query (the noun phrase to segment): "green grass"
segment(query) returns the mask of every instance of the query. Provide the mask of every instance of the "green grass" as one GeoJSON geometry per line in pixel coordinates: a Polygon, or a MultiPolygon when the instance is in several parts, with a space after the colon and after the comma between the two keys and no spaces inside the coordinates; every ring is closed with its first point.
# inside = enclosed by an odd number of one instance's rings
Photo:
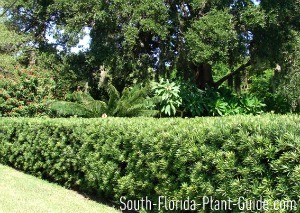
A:
{"type": "Polygon", "coordinates": [[[55,184],[50,183],[26,174],[22,173],[11,168],[0,164],[0,213],[21,213],[53,212],[57,213],[61,212],[66,213],[80,212],[84,213],[88,212],[107,213],[114,213],[121,212],[115,209],[88,199],[74,191],[66,189],[55,184]]]}

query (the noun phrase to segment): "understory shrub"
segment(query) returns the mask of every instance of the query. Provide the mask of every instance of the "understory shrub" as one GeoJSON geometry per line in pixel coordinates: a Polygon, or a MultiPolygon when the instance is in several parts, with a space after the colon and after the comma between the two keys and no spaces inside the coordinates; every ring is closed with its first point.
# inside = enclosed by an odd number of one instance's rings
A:
{"type": "Polygon", "coordinates": [[[155,110],[153,110],[154,106],[153,99],[148,96],[150,92],[150,87],[148,86],[140,87],[142,86],[137,85],[131,88],[125,87],[121,94],[117,90],[112,84],[108,84],[106,87],[109,96],[109,100],[106,102],[99,100],[95,100],[89,93],[80,91],[73,92],[73,93],[68,95],[65,101],[54,101],[49,104],[49,107],[53,113],[57,117],[66,117],[75,116],[89,118],[101,117],[104,113],[109,116],[122,117],[155,116],[158,112],[155,110]]]}
{"type": "Polygon", "coordinates": [[[23,68],[17,67],[6,75],[0,75],[0,117],[33,117],[38,116],[49,115],[50,111],[47,106],[48,101],[54,98],[53,94],[55,87],[55,83],[49,71],[38,69],[40,68],[35,67],[23,68]]]}
{"type": "MultiPolygon", "coordinates": [[[[233,203],[237,203],[240,197],[247,199],[261,199],[270,202],[277,200],[299,200],[300,183],[300,115],[262,115],[260,116],[231,116],[225,117],[184,119],[178,118],[159,119],[151,118],[111,118],[89,119],[76,118],[64,119],[18,118],[0,118],[0,162],[29,173],[88,193],[100,195],[119,203],[121,195],[128,199],[140,199],[146,197],[154,203],[158,202],[159,196],[165,196],[170,200],[194,200],[201,204],[205,195],[215,200],[226,200],[231,199],[233,203]]],[[[203,211],[203,206],[198,207],[198,212],[213,212],[208,204],[203,211]]],[[[231,212],[242,212],[236,205],[231,212]]],[[[157,207],[153,206],[154,212],[158,212],[157,207]]],[[[161,212],[166,211],[162,205],[161,212]]]]}
{"type": "Polygon", "coordinates": [[[164,114],[169,116],[174,115],[175,115],[178,108],[182,103],[182,99],[180,96],[180,86],[173,82],[169,82],[169,80],[160,79],[160,81],[158,82],[152,82],[152,90],[154,91],[154,95],[158,100],[158,107],[161,114],[164,114]]]}
{"type": "Polygon", "coordinates": [[[222,95],[218,92],[213,92],[209,91],[207,96],[208,103],[209,115],[216,116],[224,116],[229,115],[246,114],[257,115],[263,113],[263,109],[266,105],[260,101],[256,96],[249,94],[246,93],[238,95],[234,94],[226,95],[222,95]]]}
{"type": "Polygon", "coordinates": [[[184,115],[189,117],[200,116],[216,116],[239,115],[237,114],[243,115],[247,114],[256,115],[263,113],[264,111],[265,104],[259,99],[254,95],[247,93],[238,94],[234,93],[230,90],[225,88],[221,88],[218,90],[211,89],[201,90],[194,85],[190,83],[181,83],[181,90],[182,104],[181,109],[184,115]]]}

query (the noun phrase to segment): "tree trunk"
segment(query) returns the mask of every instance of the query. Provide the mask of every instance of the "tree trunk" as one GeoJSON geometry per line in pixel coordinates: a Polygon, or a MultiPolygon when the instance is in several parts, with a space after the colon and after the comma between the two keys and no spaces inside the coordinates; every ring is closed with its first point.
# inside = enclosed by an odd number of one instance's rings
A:
{"type": "Polygon", "coordinates": [[[240,72],[236,74],[234,78],[234,84],[235,90],[239,95],[241,91],[241,82],[242,84],[241,79],[240,72]]]}
{"type": "Polygon", "coordinates": [[[196,66],[196,76],[195,78],[197,87],[202,90],[203,90],[208,87],[214,87],[214,83],[212,73],[212,69],[211,65],[206,63],[203,63],[198,66],[196,66]]]}
{"type": "Polygon", "coordinates": [[[232,89],[234,84],[232,75],[231,77],[228,78],[228,86],[232,89]]]}
{"type": "Polygon", "coordinates": [[[196,70],[195,78],[195,82],[198,88],[202,90],[206,88],[213,88],[218,89],[225,81],[229,80],[229,83],[233,83],[233,78],[235,81],[236,90],[238,86],[239,88],[240,86],[240,76],[240,72],[244,70],[246,68],[252,64],[249,60],[247,63],[243,64],[234,71],[228,74],[216,82],[214,82],[212,74],[212,68],[210,64],[204,63],[201,64],[197,66],[197,65],[192,64],[191,68],[192,70],[196,70]]]}

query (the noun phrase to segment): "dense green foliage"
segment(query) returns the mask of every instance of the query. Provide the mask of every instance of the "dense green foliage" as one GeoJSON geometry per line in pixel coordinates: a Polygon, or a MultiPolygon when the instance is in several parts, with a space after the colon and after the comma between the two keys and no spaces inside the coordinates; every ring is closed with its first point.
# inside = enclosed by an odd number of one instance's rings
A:
{"type": "MultiPolygon", "coordinates": [[[[186,83],[181,83],[181,87],[180,95],[182,98],[182,104],[180,107],[179,111],[181,111],[184,116],[192,117],[199,116],[221,116],[241,114],[250,114],[255,115],[263,113],[264,107],[267,106],[254,95],[246,93],[240,94],[232,94],[229,89],[223,88],[218,91],[216,91],[209,89],[202,91],[192,84],[186,83]]],[[[252,94],[261,94],[262,91],[255,91],[257,92],[252,94]]]]}
{"type": "Polygon", "coordinates": [[[15,67],[15,71],[7,73],[6,75],[0,75],[0,116],[8,117],[31,117],[36,116],[49,115],[50,111],[47,105],[47,101],[53,99],[53,94],[55,87],[55,83],[51,75],[48,71],[42,70],[32,67],[27,69],[23,69],[19,67],[15,67]]]}
{"type": "Polygon", "coordinates": [[[167,80],[161,79],[160,82],[152,82],[152,88],[154,92],[154,96],[158,99],[159,103],[158,103],[160,111],[161,112],[167,115],[175,115],[176,113],[176,109],[180,106],[182,102],[182,98],[180,96],[180,87],[173,82],[169,82],[168,78],[167,80]]]}
{"type": "MultiPolygon", "coordinates": [[[[266,0],[262,1],[242,0],[228,0],[224,1],[208,0],[163,1],[159,0],[134,1],[114,0],[105,1],[99,0],[70,1],[60,0],[43,1],[29,0],[16,0],[12,2],[0,0],[0,19],[0,57],[3,62],[0,66],[0,71],[10,71],[18,63],[25,67],[34,64],[42,69],[54,71],[56,84],[55,99],[63,100],[66,94],[75,91],[78,86],[82,87],[88,82],[90,95],[96,100],[105,101],[107,88],[98,86],[102,80],[108,78],[120,93],[125,88],[131,87],[138,83],[144,83],[154,79],[157,83],[162,78],[177,82],[180,78],[183,83],[189,82],[203,91],[208,89],[220,95],[219,102],[226,98],[219,89],[225,87],[231,90],[232,96],[238,96],[242,93],[259,98],[258,102],[262,102],[267,105],[264,110],[279,113],[300,112],[299,81],[300,1],[266,0]],[[90,35],[90,44],[88,48],[79,52],[72,52],[72,49],[85,34],[90,35]],[[272,74],[266,76],[265,71],[272,74]],[[260,81],[264,85],[257,85],[260,81]]],[[[190,103],[183,103],[182,109],[190,108],[188,115],[207,115],[206,111],[210,111],[197,104],[197,100],[190,103]]],[[[175,109],[170,105],[164,113],[175,115],[175,109]]],[[[187,98],[202,96],[202,91],[187,98]]],[[[157,106],[161,111],[164,106],[157,106]]],[[[232,111],[239,112],[238,108],[232,111]]],[[[203,105],[215,100],[210,100],[203,105]]]]}
{"type": "Polygon", "coordinates": [[[1,118],[0,123],[0,162],[43,178],[63,184],[86,192],[104,195],[109,199],[119,202],[120,196],[125,196],[129,199],[137,199],[147,196],[155,202],[160,195],[179,200],[190,198],[201,202],[203,196],[211,196],[215,199],[226,199],[231,198],[234,202],[241,196],[251,199],[259,199],[261,195],[264,200],[298,200],[300,175],[299,170],[300,117],[296,115],[265,115],[263,116],[234,116],[222,118],[168,119],[139,118],[61,119],[49,119],[1,118]]]}
{"type": "Polygon", "coordinates": [[[22,60],[24,55],[25,51],[29,49],[27,44],[29,37],[25,35],[21,35],[12,30],[6,25],[5,24],[5,20],[7,20],[3,17],[0,17],[0,62],[1,60],[0,69],[0,73],[2,73],[6,71],[6,69],[13,69],[15,65],[16,66],[19,65],[20,60],[22,60]],[[20,54],[20,51],[23,51],[23,54],[20,54]],[[15,55],[19,52],[18,56],[15,55]]]}
{"type": "Polygon", "coordinates": [[[108,116],[123,117],[146,116],[155,116],[158,112],[152,109],[154,106],[154,100],[148,96],[151,91],[149,86],[141,87],[137,85],[132,88],[124,88],[124,89],[121,95],[117,90],[112,84],[107,84],[107,90],[109,97],[108,101],[106,102],[98,100],[94,100],[92,96],[86,91],[80,91],[80,90],[68,95],[65,101],[54,101],[48,105],[49,107],[56,117],[67,117],[71,116],[88,117],[90,118],[95,117],[100,117],[103,115],[108,116]]]}
{"type": "MultiPolygon", "coordinates": [[[[299,86],[299,1],[274,2],[264,1],[257,4],[251,1],[227,1],[219,2],[210,0],[181,2],[177,1],[153,1],[133,2],[129,4],[125,1],[113,1],[105,2],[94,0],[78,2],[55,0],[45,3],[34,1],[17,0],[10,3],[0,0],[1,12],[0,27],[1,31],[0,48],[0,74],[6,78],[18,70],[16,66],[26,69],[33,65],[40,70],[50,70],[56,85],[52,92],[54,100],[51,105],[57,116],[66,116],[99,117],[104,111],[111,116],[136,116],[141,115],[135,108],[149,108],[149,99],[130,100],[137,103],[124,103],[125,95],[121,98],[118,107],[107,92],[113,90],[102,84],[109,79],[117,89],[113,92],[120,94],[114,98],[120,98],[121,90],[125,92],[137,82],[147,82],[155,78],[157,82],[161,79],[172,79],[172,82],[179,82],[178,90],[163,90],[158,87],[167,87],[163,82],[154,84],[154,92],[161,100],[156,106],[162,114],[188,116],[244,114],[256,114],[262,111],[273,111],[277,113],[296,112],[300,111],[299,86]],[[90,48],[83,52],[75,53],[69,52],[88,27],[91,40],[90,48]],[[66,95],[89,83],[88,93],[92,96],[86,101],[66,101],[66,95]],[[49,40],[49,36],[55,37],[55,42],[49,40]],[[284,19],[282,14],[289,14],[284,19]],[[225,80],[229,86],[224,85],[225,80]]],[[[0,115],[5,115],[13,109],[9,106],[2,106],[0,115]]],[[[10,115],[32,116],[33,113],[14,113],[10,115]]],[[[143,89],[139,90],[135,87],[136,94],[144,94],[143,89]]],[[[38,97],[37,104],[44,105],[38,97]]],[[[17,78],[11,81],[19,82],[17,78]]]]}

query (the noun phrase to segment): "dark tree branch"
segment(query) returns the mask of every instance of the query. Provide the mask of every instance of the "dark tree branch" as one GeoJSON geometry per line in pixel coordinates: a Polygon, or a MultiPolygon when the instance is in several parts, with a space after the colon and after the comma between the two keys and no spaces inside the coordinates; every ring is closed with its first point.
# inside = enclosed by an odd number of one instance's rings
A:
{"type": "Polygon", "coordinates": [[[216,82],[215,81],[214,87],[217,88],[222,85],[225,81],[234,76],[238,74],[246,68],[251,65],[251,63],[250,59],[247,63],[243,64],[234,71],[228,74],[216,82]]]}
{"type": "Polygon", "coordinates": [[[15,0],[11,5],[7,7],[7,8],[0,16],[1,17],[3,17],[9,9],[15,5],[18,0],[15,0]]]}

